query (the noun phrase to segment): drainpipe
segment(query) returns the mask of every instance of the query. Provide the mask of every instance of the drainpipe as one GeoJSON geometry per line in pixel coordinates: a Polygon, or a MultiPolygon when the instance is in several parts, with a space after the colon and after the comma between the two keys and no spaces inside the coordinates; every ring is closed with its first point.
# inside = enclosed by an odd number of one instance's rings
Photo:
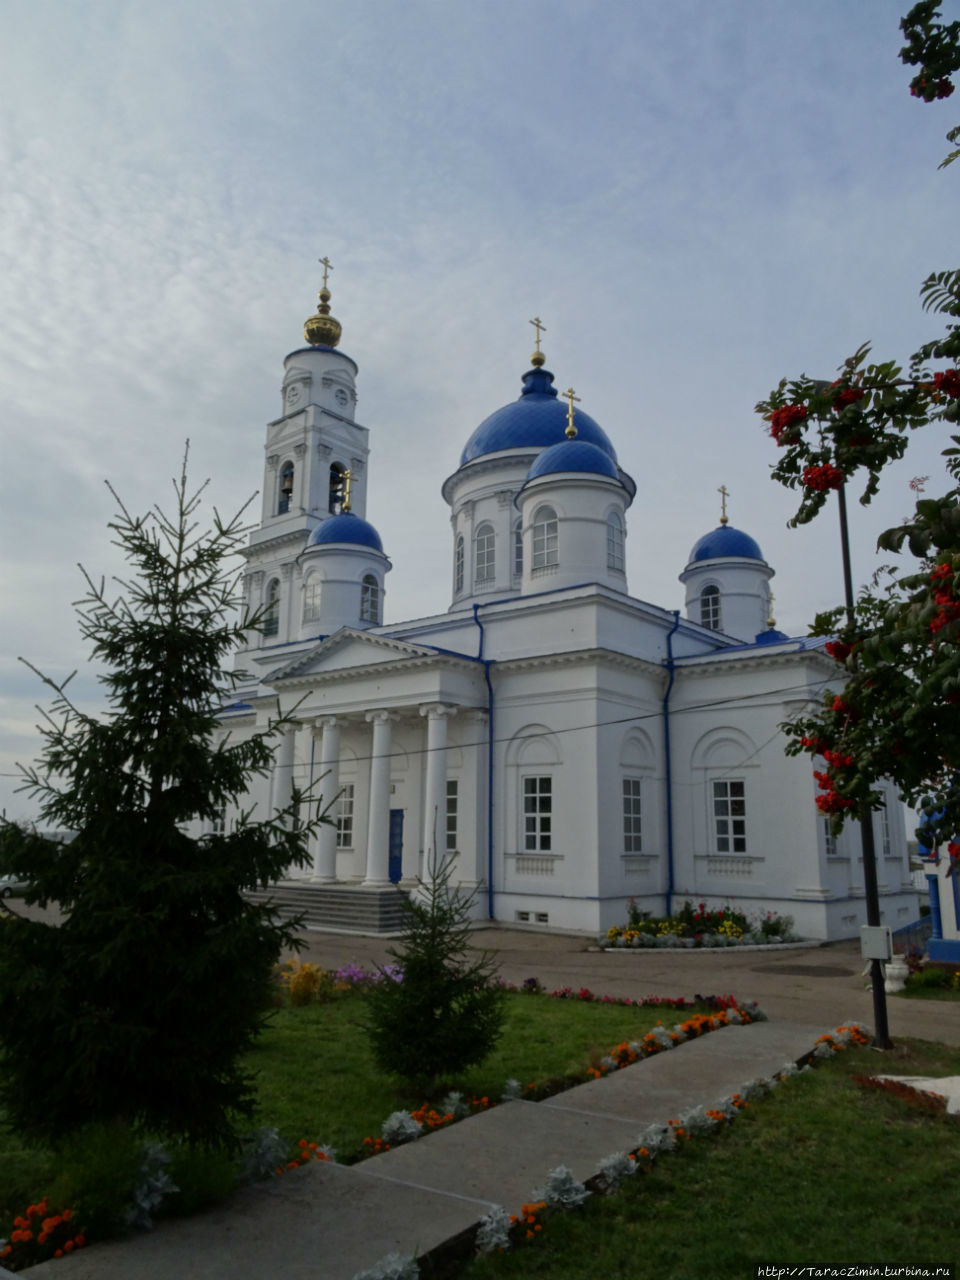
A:
{"type": "Polygon", "coordinates": [[[673,627],[666,637],[667,649],[666,665],[669,672],[669,678],[663,701],[667,835],[668,880],[666,895],[666,915],[670,917],[672,909],[672,899],[675,887],[672,791],[672,775],[670,731],[669,700],[675,677],[675,668],[673,656],[672,639],[679,627],[680,611],[675,609],[673,627]]]}
{"type": "Polygon", "coordinates": [[[494,699],[490,671],[493,661],[483,658],[485,634],[479,615],[480,603],[474,602],[472,606],[474,621],[479,630],[479,645],[477,657],[483,664],[487,691],[488,731],[488,752],[487,843],[488,882],[487,897],[488,919],[494,919],[493,893],[493,822],[494,734],[494,699]]]}

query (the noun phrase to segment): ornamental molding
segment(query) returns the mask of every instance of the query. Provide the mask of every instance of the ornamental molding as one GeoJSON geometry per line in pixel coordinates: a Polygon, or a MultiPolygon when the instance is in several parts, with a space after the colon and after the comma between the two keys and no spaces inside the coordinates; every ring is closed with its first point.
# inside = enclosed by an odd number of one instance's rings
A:
{"type": "Polygon", "coordinates": [[[293,680],[315,681],[329,679],[341,679],[381,671],[385,662],[391,670],[409,669],[413,666],[433,666],[472,671],[476,669],[476,661],[449,654],[441,654],[428,647],[352,628],[344,627],[286,665],[276,670],[264,679],[266,683],[289,682],[293,680]],[[317,663],[321,663],[337,652],[354,644],[362,651],[383,653],[383,662],[359,663],[329,671],[315,668],[317,663]]]}
{"type": "Polygon", "coordinates": [[[300,460],[305,455],[307,447],[306,444],[301,442],[294,445],[293,450],[295,456],[300,460]]]}
{"type": "Polygon", "coordinates": [[[239,550],[238,554],[248,559],[260,556],[265,559],[269,558],[285,544],[302,543],[308,537],[311,530],[300,529],[280,534],[251,546],[239,550]],[[266,551],[268,555],[262,555],[266,551]]]}
{"type": "Polygon", "coordinates": [[[351,470],[354,477],[355,477],[362,473],[364,469],[364,458],[352,457],[351,460],[351,470]]]}
{"type": "Polygon", "coordinates": [[[662,664],[604,648],[593,648],[497,661],[496,668],[508,673],[529,670],[591,664],[598,664],[642,673],[662,682],[666,679],[666,669],[662,664]]]}
{"type": "Polygon", "coordinates": [[[276,470],[280,459],[280,454],[272,454],[267,456],[266,463],[269,470],[276,470]]]}
{"type": "Polygon", "coordinates": [[[693,655],[675,660],[676,670],[686,678],[706,674],[714,675],[719,671],[757,671],[780,667],[795,667],[800,663],[812,662],[822,670],[831,671],[838,679],[842,679],[841,670],[835,661],[818,651],[805,649],[776,654],[761,654],[752,649],[744,651],[737,647],[708,656],[693,655]]]}

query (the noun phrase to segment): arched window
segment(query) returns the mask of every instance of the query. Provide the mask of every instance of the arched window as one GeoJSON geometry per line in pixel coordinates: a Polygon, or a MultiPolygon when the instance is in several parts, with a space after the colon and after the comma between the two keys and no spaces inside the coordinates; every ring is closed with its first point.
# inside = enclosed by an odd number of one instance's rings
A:
{"type": "Polygon", "coordinates": [[[478,584],[485,583],[493,583],[495,576],[495,534],[492,524],[484,523],[479,526],[476,533],[475,546],[475,580],[478,584]]]}
{"type": "Polygon", "coordinates": [[[558,525],[556,511],[551,506],[542,506],[534,514],[533,531],[532,570],[558,564],[558,525]]]}
{"type": "Polygon", "coordinates": [[[344,478],[346,469],[341,463],[333,463],[330,468],[328,509],[331,514],[338,514],[342,511],[345,489],[345,482],[344,478]]]}
{"type": "Polygon", "coordinates": [[[380,589],[377,579],[371,574],[366,574],[362,580],[361,603],[360,617],[362,621],[378,624],[380,620],[380,589]]]}
{"type": "Polygon", "coordinates": [[[292,499],[294,484],[294,466],[292,462],[286,461],[280,470],[279,483],[279,490],[277,508],[277,514],[283,514],[289,512],[292,499]]]}
{"type": "Polygon", "coordinates": [[[700,620],[702,625],[710,629],[720,631],[721,624],[720,589],[715,585],[709,585],[704,587],[700,595],[700,620]]]}
{"type": "Polygon", "coordinates": [[[455,544],[454,587],[455,594],[459,594],[463,591],[464,583],[464,539],[462,535],[458,535],[455,544]]]}
{"type": "Polygon", "coordinates": [[[523,565],[523,551],[522,528],[521,522],[517,521],[514,527],[513,536],[514,540],[513,545],[513,576],[516,580],[522,577],[523,565]]]}
{"type": "Polygon", "coordinates": [[[265,611],[263,617],[263,633],[264,637],[276,636],[279,630],[280,596],[280,584],[278,579],[272,579],[267,587],[265,598],[265,611]]]}
{"type": "Polygon", "coordinates": [[[320,620],[321,589],[321,583],[319,578],[311,577],[306,584],[304,592],[303,615],[303,622],[320,620]]]}
{"type": "Polygon", "coordinates": [[[624,528],[622,519],[618,512],[612,511],[607,518],[607,563],[609,568],[620,572],[624,572],[624,528]]]}

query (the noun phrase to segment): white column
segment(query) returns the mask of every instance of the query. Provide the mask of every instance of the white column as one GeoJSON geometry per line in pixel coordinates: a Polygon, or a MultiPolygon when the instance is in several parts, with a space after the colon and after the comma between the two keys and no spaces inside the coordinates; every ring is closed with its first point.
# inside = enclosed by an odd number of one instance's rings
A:
{"type": "Polygon", "coordinates": [[[324,809],[331,821],[322,823],[317,832],[312,879],[319,882],[331,882],[336,880],[336,805],[333,803],[339,791],[340,721],[334,716],[319,717],[314,723],[315,729],[321,732],[319,768],[319,787],[324,809]]]}
{"type": "Polygon", "coordinates": [[[428,704],[420,707],[420,715],[427,717],[427,742],[423,823],[424,881],[430,881],[442,867],[445,857],[447,752],[447,718],[456,713],[456,708],[438,704],[428,704]]]}
{"type": "Polygon", "coordinates": [[[370,768],[369,807],[367,843],[367,864],[364,885],[371,886],[389,885],[389,831],[391,724],[392,714],[385,710],[366,712],[366,720],[374,725],[370,768]]]}
{"type": "Polygon", "coordinates": [[[290,805],[294,783],[294,769],[296,725],[285,725],[281,731],[274,755],[271,792],[271,809],[274,814],[290,805]]]}

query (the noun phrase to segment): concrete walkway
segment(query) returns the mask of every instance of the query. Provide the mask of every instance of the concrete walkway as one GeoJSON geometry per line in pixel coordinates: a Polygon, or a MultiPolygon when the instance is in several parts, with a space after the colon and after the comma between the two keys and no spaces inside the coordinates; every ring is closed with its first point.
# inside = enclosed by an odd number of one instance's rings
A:
{"type": "Polygon", "coordinates": [[[392,1252],[421,1256],[467,1231],[496,1203],[516,1213],[553,1167],[565,1163],[581,1181],[593,1176],[600,1158],[637,1146],[639,1134],[652,1122],[665,1123],[690,1106],[716,1104],[756,1077],[768,1076],[811,1051],[820,1033],[833,1028],[822,1021],[810,1024],[759,1023],[725,1028],[539,1103],[512,1101],[351,1167],[313,1163],[241,1192],[216,1210],[191,1218],[163,1222],[151,1233],[93,1247],[29,1270],[36,1280],[196,1280],[347,1280],[392,1252]]]}

